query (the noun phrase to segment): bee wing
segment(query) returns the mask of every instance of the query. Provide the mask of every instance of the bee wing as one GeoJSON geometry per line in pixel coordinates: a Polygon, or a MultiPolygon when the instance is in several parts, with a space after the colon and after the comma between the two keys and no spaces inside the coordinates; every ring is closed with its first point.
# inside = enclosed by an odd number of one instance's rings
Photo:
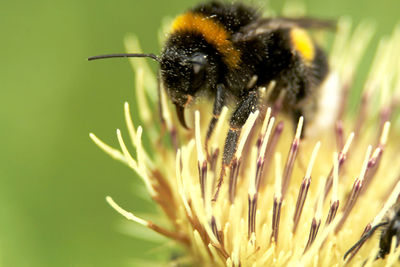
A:
{"type": "Polygon", "coordinates": [[[232,40],[235,42],[246,41],[258,36],[280,28],[289,28],[298,27],[308,29],[327,29],[334,30],[336,27],[336,21],[332,20],[326,20],[310,18],[306,17],[294,18],[289,18],[279,17],[277,18],[272,18],[260,19],[250,24],[245,26],[237,33],[232,36],[232,40]]]}
{"type": "Polygon", "coordinates": [[[336,28],[336,24],[337,24],[335,20],[327,20],[319,19],[304,17],[301,17],[297,18],[284,18],[268,19],[271,21],[276,20],[281,23],[282,26],[285,26],[285,24],[290,25],[294,25],[302,28],[311,29],[329,29],[333,30],[336,28]]]}

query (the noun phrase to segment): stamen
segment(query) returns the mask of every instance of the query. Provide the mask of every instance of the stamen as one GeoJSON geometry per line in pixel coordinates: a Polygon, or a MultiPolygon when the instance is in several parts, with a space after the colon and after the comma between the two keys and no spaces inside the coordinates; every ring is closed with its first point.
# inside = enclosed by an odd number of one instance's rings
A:
{"type": "Polygon", "coordinates": [[[216,202],[218,200],[219,192],[223,182],[225,176],[226,170],[226,165],[224,164],[222,164],[220,173],[216,188],[214,196],[212,200],[212,202],[216,202]]]}
{"type": "Polygon", "coordinates": [[[268,127],[266,132],[264,135],[263,141],[260,149],[257,161],[256,176],[255,184],[256,188],[257,193],[258,192],[260,184],[261,184],[261,175],[263,170],[265,159],[265,155],[266,149],[272,129],[275,119],[274,117],[271,117],[269,121],[268,127]]]}
{"type": "MultiPolygon", "coordinates": [[[[129,103],[125,101],[124,108],[125,120],[128,130],[131,142],[136,148],[137,146],[136,142],[137,136],[137,134],[130,114],[130,110],[129,103]]],[[[146,164],[148,164],[150,169],[154,169],[154,165],[147,153],[144,153],[146,164]]]]}
{"type": "Polygon", "coordinates": [[[242,132],[240,137],[239,142],[238,148],[235,154],[236,158],[240,158],[245,144],[249,135],[250,132],[259,114],[259,110],[254,111],[256,112],[250,114],[249,117],[243,127],[242,132]]]}
{"type": "Polygon", "coordinates": [[[352,23],[350,18],[348,17],[342,17],[338,20],[337,24],[337,28],[338,32],[332,46],[332,50],[330,58],[330,62],[335,66],[342,66],[341,62],[338,61],[342,60],[342,62],[344,57],[345,59],[345,55],[343,54],[349,41],[351,30],[352,23]]]}
{"type": "Polygon", "coordinates": [[[237,180],[239,172],[239,168],[241,163],[241,160],[239,160],[235,157],[232,161],[230,168],[229,187],[229,199],[231,203],[233,203],[235,198],[236,188],[237,180]]]}
{"type": "Polygon", "coordinates": [[[226,266],[229,267],[234,267],[233,263],[231,258],[229,257],[226,261],[226,266]]]}
{"type": "Polygon", "coordinates": [[[345,157],[345,154],[347,154],[349,150],[351,144],[354,138],[355,134],[353,131],[349,136],[341,153],[343,155],[340,155],[342,159],[343,158],[345,157]]]}
{"type": "Polygon", "coordinates": [[[375,149],[374,152],[368,162],[368,164],[367,171],[365,175],[363,187],[361,191],[362,194],[365,193],[373,179],[374,178],[379,166],[380,160],[382,156],[383,150],[383,149],[379,147],[375,149]]]}
{"type": "MultiPolygon", "coordinates": [[[[356,122],[354,128],[354,132],[357,137],[358,137],[363,126],[364,126],[364,122],[367,116],[368,112],[368,108],[371,96],[366,92],[364,92],[361,97],[360,105],[357,116],[356,122]]],[[[359,139],[359,138],[357,138],[356,141],[357,143],[359,139]]]]}
{"type": "Polygon", "coordinates": [[[210,243],[208,244],[208,248],[212,255],[212,261],[214,262],[219,266],[223,266],[224,264],[224,262],[222,258],[221,260],[221,255],[226,260],[229,256],[229,254],[224,254],[222,249],[218,245],[210,243]]]}
{"type": "Polygon", "coordinates": [[[284,99],[286,95],[287,90],[281,90],[277,99],[274,103],[272,110],[272,116],[276,117],[279,113],[282,108],[284,99]]]}
{"type": "Polygon", "coordinates": [[[355,180],[353,186],[352,190],[343,209],[343,215],[337,226],[334,233],[338,233],[343,225],[355,204],[357,200],[362,187],[366,171],[367,171],[368,165],[369,160],[372,149],[372,146],[368,146],[368,147],[363,165],[359,175],[355,180]]]}
{"type": "MultiPolygon", "coordinates": [[[[157,193],[155,193],[151,182],[147,172],[148,166],[145,164],[146,154],[143,148],[142,143],[141,137],[142,135],[142,131],[143,131],[141,126],[139,126],[137,130],[136,141],[137,157],[137,161],[139,172],[140,176],[141,175],[145,182],[146,186],[147,187],[149,191],[151,196],[153,196],[157,193]]],[[[122,137],[118,137],[119,141],[123,143],[123,146],[126,146],[123,142],[122,137]]]]}
{"type": "Polygon", "coordinates": [[[128,163],[124,155],[118,150],[113,148],[102,141],[94,134],[90,132],[89,136],[96,145],[107,154],[112,157],[112,158],[121,162],[125,164],[129,164],[128,163]]]}
{"type": "MultiPolygon", "coordinates": [[[[168,130],[171,140],[171,142],[175,150],[177,150],[179,145],[178,143],[177,136],[177,131],[175,127],[176,123],[173,123],[171,112],[167,103],[167,98],[164,88],[160,88],[160,99],[161,111],[162,117],[165,122],[166,128],[168,130]]],[[[162,86],[161,83],[160,86],[162,86]]]]}
{"type": "Polygon", "coordinates": [[[315,213],[311,224],[309,236],[306,246],[303,253],[304,254],[312,244],[314,241],[317,235],[321,222],[322,213],[323,199],[323,189],[322,176],[319,181],[318,197],[317,196],[316,204],[315,213]]]}
{"type": "Polygon", "coordinates": [[[211,137],[212,141],[212,144],[211,149],[215,151],[219,146],[219,141],[220,141],[218,137],[220,136],[222,128],[223,125],[226,120],[226,119],[228,112],[228,108],[225,106],[224,106],[221,112],[213,134],[211,137]]]}
{"type": "MultiPolygon", "coordinates": [[[[156,194],[156,193],[153,187],[147,174],[145,169],[141,168],[142,167],[139,163],[139,151],[138,152],[138,162],[134,160],[130,153],[129,152],[123,140],[121,133],[119,129],[117,129],[116,134],[117,132],[117,137],[122,151],[125,158],[127,162],[129,167],[133,169],[141,177],[150,193],[153,198],[156,194]]],[[[139,146],[138,140],[140,140],[141,136],[141,127],[139,127],[137,137],[135,141],[137,146],[137,150],[139,150],[139,149],[138,144],[139,146]]]]}
{"type": "Polygon", "coordinates": [[[115,203],[111,197],[107,196],[106,199],[110,206],[119,213],[127,219],[133,221],[142,225],[158,233],[167,237],[178,241],[188,245],[190,241],[188,240],[186,236],[180,233],[174,232],[172,232],[161,227],[153,223],[154,222],[144,220],[125,210],[115,203]]]}
{"type": "Polygon", "coordinates": [[[142,225],[146,227],[148,227],[148,222],[123,209],[117,204],[116,204],[110,196],[107,196],[106,199],[110,206],[120,214],[129,220],[133,221],[142,225]]]}
{"type": "Polygon", "coordinates": [[[275,251],[276,246],[275,245],[273,242],[270,247],[268,249],[261,257],[259,261],[259,265],[257,266],[267,266],[267,264],[266,264],[268,260],[272,257],[275,251]]]}
{"type": "MultiPolygon", "coordinates": [[[[248,219],[248,237],[250,238],[252,233],[255,233],[256,215],[257,205],[258,193],[261,177],[260,177],[263,169],[264,161],[264,157],[266,149],[267,144],[271,133],[275,118],[273,116],[269,121],[266,133],[264,135],[263,141],[260,149],[256,164],[257,164],[256,171],[254,178],[250,180],[248,192],[248,202],[249,206],[248,219]]],[[[266,117],[264,121],[268,120],[266,117]]]]}
{"type": "Polygon", "coordinates": [[[380,132],[382,132],[385,125],[385,123],[389,121],[392,114],[392,110],[391,103],[388,103],[380,112],[380,127],[379,127],[382,131],[380,132]]]}
{"type": "MultiPolygon", "coordinates": [[[[157,99],[157,94],[155,89],[157,85],[157,79],[153,73],[149,65],[147,60],[144,58],[128,58],[132,68],[135,72],[139,69],[142,69],[144,74],[144,84],[147,85],[143,88],[152,103],[155,103],[157,99]]],[[[129,33],[124,39],[125,50],[129,53],[129,51],[134,51],[137,53],[142,53],[142,50],[139,44],[137,37],[129,33]]]]}
{"type": "Polygon", "coordinates": [[[258,80],[258,76],[257,75],[253,75],[250,80],[246,86],[247,91],[248,89],[252,89],[257,81],[258,80]]]}
{"type": "Polygon", "coordinates": [[[282,199],[284,198],[289,185],[295,161],[299,147],[300,143],[300,138],[302,130],[303,124],[303,117],[300,117],[296,131],[295,137],[291,145],[287,159],[282,178],[283,182],[282,187],[282,199]]]}
{"type": "Polygon", "coordinates": [[[258,196],[259,195],[254,192],[250,192],[250,190],[249,189],[248,200],[248,210],[248,238],[250,241],[251,235],[255,233],[256,217],[257,204],[258,196]]]}
{"type": "Polygon", "coordinates": [[[136,137],[136,133],[130,113],[130,110],[129,103],[127,102],[124,103],[124,108],[125,120],[128,130],[132,144],[134,144],[136,137]]]}
{"type": "Polygon", "coordinates": [[[267,182],[265,178],[272,160],[273,162],[272,158],[275,153],[276,147],[284,127],[284,125],[283,121],[280,121],[275,128],[272,134],[272,138],[271,139],[264,155],[265,159],[264,160],[264,166],[261,173],[260,178],[261,176],[261,181],[259,187],[262,188],[266,188],[266,184],[267,182]]]}
{"type": "Polygon", "coordinates": [[[334,152],[333,157],[333,182],[331,199],[330,204],[330,208],[327,217],[325,225],[329,225],[335,217],[339,206],[338,191],[338,185],[339,167],[338,156],[337,152],[334,152]]]}
{"type": "Polygon", "coordinates": [[[364,179],[366,171],[367,171],[368,167],[369,160],[372,150],[372,146],[368,146],[368,147],[365,159],[363,163],[362,168],[360,172],[359,179],[362,181],[364,179]]]}
{"type": "Polygon", "coordinates": [[[257,147],[259,148],[261,145],[264,138],[265,133],[268,125],[271,113],[271,109],[270,106],[267,110],[266,114],[264,118],[262,126],[260,130],[259,135],[257,142],[257,147]]]}
{"type": "Polygon", "coordinates": [[[304,119],[302,115],[299,119],[298,126],[297,126],[295,135],[295,139],[300,139],[301,133],[302,133],[302,129],[304,121],[304,119]]]}
{"type": "Polygon", "coordinates": [[[141,67],[136,70],[135,84],[136,102],[138,106],[139,114],[141,121],[148,125],[153,122],[152,121],[151,116],[152,112],[149,106],[145,95],[144,76],[144,71],[141,67]]]}
{"type": "Polygon", "coordinates": [[[318,141],[312,153],[310,161],[308,165],[305,177],[308,179],[312,178],[311,177],[312,168],[313,168],[316,158],[317,155],[322,142],[318,141]]]}
{"type": "Polygon", "coordinates": [[[282,182],[281,161],[281,155],[278,151],[275,155],[275,180],[274,201],[273,206],[272,227],[272,231],[270,239],[272,243],[277,243],[278,241],[279,228],[282,199],[282,182]]]}
{"type": "Polygon", "coordinates": [[[197,252],[201,258],[207,258],[212,256],[211,252],[208,249],[207,243],[206,242],[202,237],[199,231],[197,230],[193,230],[193,238],[195,243],[194,248],[196,253],[197,252]]]}
{"type": "Polygon", "coordinates": [[[389,121],[386,121],[383,127],[383,129],[380,137],[379,144],[380,147],[384,147],[386,145],[388,137],[391,124],[389,121]]]}
{"type": "Polygon", "coordinates": [[[234,238],[233,243],[233,248],[231,254],[231,258],[233,262],[233,266],[239,266],[240,262],[240,248],[241,238],[242,236],[240,232],[241,232],[240,225],[244,223],[242,218],[238,227],[237,233],[234,238]]]}
{"type": "Polygon", "coordinates": [[[302,182],[297,199],[295,211],[293,219],[294,224],[293,227],[292,232],[295,233],[301,216],[304,205],[308,192],[309,187],[311,182],[311,172],[317,155],[320,147],[321,142],[317,142],[312,153],[307,169],[306,174],[302,182]]]}
{"type": "Polygon", "coordinates": [[[315,239],[313,243],[310,247],[303,255],[301,258],[301,266],[306,266],[310,265],[310,261],[315,258],[315,256],[319,254],[321,250],[321,248],[325,243],[328,237],[332,232],[332,230],[336,227],[338,222],[338,218],[337,218],[333,220],[331,224],[324,228],[322,232],[315,239]]]}
{"type": "Polygon", "coordinates": [[[310,229],[309,236],[305,249],[303,253],[305,253],[307,251],[314,241],[319,229],[321,222],[321,220],[317,220],[315,217],[312,220],[312,221],[310,229]]]}
{"type": "Polygon", "coordinates": [[[178,178],[180,178],[180,180],[178,180],[182,186],[181,187],[183,191],[180,195],[181,198],[184,205],[185,210],[187,218],[192,222],[195,220],[195,214],[193,214],[191,206],[191,200],[190,195],[187,195],[187,192],[191,192],[190,191],[188,183],[188,180],[183,178],[182,170],[183,172],[182,166],[187,166],[188,162],[188,158],[192,151],[194,146],[195,141],[192,139],[187,146],[182,147],[181,154],[179,158],[177,156],[176,161],[176,166],[179,166],[180,169],[178,178]]]}
{"type": "Polygon", "coordinates": [[[202,149],[203,149],[201,142],[200,127],[200,114],[198,110],[196,110],[195,113],[195,133],[196,147],[198,163],[199,181],[200,184],[202,197],[204,202],[205,202],[205,189],[207,181],[207,162],[202,149]]]}
{"type": "Polygon", "coordinates": [[[343,125],[342,121],[338,120],[340,121],[337,121],[335,126],[336,140],[337,148],[339,152],[343,147],[344,145],[344,140],[343,125]]]}
{"type": "Polygon", "coordinates": [[[338,192],[339,174],[339,165],[338,156],[337,152],[334,152],[333,155],[333,183],[331,199],[331,203],[338,201],[338,192]]]}
{"type": "Polygon", "coordinates": [[[348,64],[346,67],[347,76],[354,77],[354,72],[358,66],[361,60],[361,58],[368,46],[375,32],[375,24],[370,21],[362,21],[355,29],[350,42],[350,47],[348,50],[351,56],[348,57],[349,61],[351,60],[351,64],[348,64]],[[364,40],[361,42],[358,40],[364,40]]]}
{"type": "MultiPolygon", "coordinates": [[[[354,138],[354,132],[352,132],[349,136],[343,148],[338,157],[338,170],[339,172],[344,163],[347,158],[347,154],[349,150],[351,144],[354,138]]],[[[329,193],[332,186],[333,176],[333,168],[332,168],[326,180],[325,190],[325,194],[324,199],[326,199],[329,193]]]]}
{"type": "Polygon", "coordinates": [[[266,102],[269,100],[270,96],[275,88],[276,84],[276,81],[274,80],[270,82],[267,87],[265,91],[264,100],[265,98],[266,102]]]}
{"type": "Polygon", "coordinates": [[[217,170],[216,172],[217,166],[217,161],[219,156],[219,152],[220,152],[219,148],[217,148],[214,150],[212,149],[211,157],[209,161],[210,165],[210,170],[213,175],[212,176],[212,180],[213,178],[211,185],[212,187],[210,188],[215,188],[215,184],[217,179],[217,170]]]}
{"type": "Polygon", "coordinates": [[[211,228],[214,235],[216,237],[220,244],[222,244],[223,240],[222,233],[217,225],[217,223],[215,217],[216,216],[212,216],[211,221],[211,228]]]}
{"type": "Polygon", "coordinates": [[[189,206],[188,201],[186,197],[186,190],[182,176],[182,164],[181,151],[182,150],[178,149],[175,161],[175,169],[176,173],[178,190],[180,198],[181,198],[186,212],[188,216],[192,217],[191,210],[189,206]]]}

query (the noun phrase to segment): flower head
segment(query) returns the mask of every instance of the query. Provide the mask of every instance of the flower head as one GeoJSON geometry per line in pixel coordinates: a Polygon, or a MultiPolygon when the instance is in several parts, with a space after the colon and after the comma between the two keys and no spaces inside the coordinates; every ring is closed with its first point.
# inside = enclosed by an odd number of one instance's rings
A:
{"type": "MultiPolygon", "coordinates": [[[[345,264],[344,255],[363,233],[381,222],[386,213],[395,202],[400,192],[399,167],[399,130],[389,122],[397,110],[400,91],[400,53],[396,47],[400,41],[400,27],[391,37],[381,41],[355,113],[347,112],[351,89],[360,59],[372,35],[373,27],[368,23],[362,23],[352,33],[349,19],[341,19],[330,58],[331,72],[322,89],[319,111],[315,120],[304,130],[301,117],[294,135],[290,121],[280,114],[276,106],[252,113],[243,128],[236,153],[230,165],[222,170],[221,158],[227,125],[228,108],[224,108],[206,151],[204,147],[204,138],[210,116],[210,105],[203,103],[193,107],[192,131],[182,130],[170,112],[170,106],[163,90],[159,90],[159,113],[151,111],[157,102],[155,78],[143,59],[131,59],[135,71],[138,114],[144,125],[137,128],[133,125],[128,103],[125,103],[125,114],[129,137],[136,151],[134,158],[128,149],[120,131],[116,130],[120,149],[111,148],[91,133],[90,138],[108,154],[132,168],[142,179],[150,195],[171,222],[167,225],[160,225],[136,216],[120,207],[108,196],[107,201],[122,215],[171,239],[185,247],[193,262],[205,266],[270,266],[329,266],[345,264]],[[143,148],[142,139],[143,132],[152,140],[150,147],[143,148]],[[300,139],[301,131],[306,131],[306,138],[300,139]],[[222,189],[217,192],[219,181],[222,189]]],[[[372,239],[366,241],[362,247],[352,252],[346,260],[359,265],[394,264],[400,255],[400,250],[392,246],[391,252],[383,259],[375,260],[380,243],[372,239]]],[[[131,37],[126,42],[129,50],[138,51],[139,47],[135,39],[131,37]]],[[[268,96],[269,88],[264,88],[264,94],[268,96]]]]}

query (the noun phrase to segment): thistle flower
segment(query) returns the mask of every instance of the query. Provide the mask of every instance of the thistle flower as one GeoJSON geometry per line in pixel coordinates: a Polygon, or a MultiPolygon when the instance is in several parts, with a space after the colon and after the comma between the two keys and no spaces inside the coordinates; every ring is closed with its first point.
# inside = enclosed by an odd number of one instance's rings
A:
{"type": "MultiPolygon", "coordinates": [[[[242,130],[237,151],[225,175],[218,197],[214,197],[216,185],[220,172],[228,109],[224,108],[206,152],[204,146],[204,138],[210,116],[210,106],[204,103],[194,107],[192,132],[181,130],[171,112],[164,90],[159,90],[159,114],[152,111],[158,100],[156,79],[143,59],[131,59],[136,76],[136,96],[140,119],[145,126],[135,127],[132,122],[129,104],[125,103],[125,116],[130,140],[135,150],[135,158],[129,151],[120,130],[116,131],[120,149],[111,148],[91,133],[92,140],[109,155],[129,166],[143,181],[151,197],[160,207],[170,224],[158,225],[144,218],[140,218],[120,207],[111,197],[106,197],[109,204],[122,215],[173,240],[185,248],[192,263],[204,266],[322,266],[345,265],[344,254],[366,231],[379,223],[400,194],[399,131],[393,116],[397,111],[400,97],[400,53],[397,47],[400,42],[400,28],[396,29],[391,37],[381,40],[355,113],[346,112],[350,96],[357,95],[350,92],[359,62],[372,36],[373,26],[363,22],[352,32],[350,19],[340,19],[330,59],[332,70],[323,86],[318,116],[306,130],[306,139],[300,139],[304,120],[299,120],[294,138],[290,121],[280,114],[277,106],[251,114],[242,130]],[[146,134],[152,142],[149,147],[143,148],[142,134],[146,134]]],[[[375,260],[379,247],[377,240],[372,238],[346,260],[349,264],[370,266],[390,266],[396,264],[400,251],[395,245],[385,259],[375,260]]],[[[138,43],[132,36],[126,39],[127,50],[139,51],[138,43]]],[[[265,96],[271,88],[265,88],[265,96]]]]}

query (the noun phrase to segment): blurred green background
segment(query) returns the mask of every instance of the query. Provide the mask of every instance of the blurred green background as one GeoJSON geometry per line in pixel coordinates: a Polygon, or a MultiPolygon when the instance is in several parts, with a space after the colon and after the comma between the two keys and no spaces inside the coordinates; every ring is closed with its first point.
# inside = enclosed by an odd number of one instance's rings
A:
{"type": "MultiPolygon", "coordinates": [[[[157,32],[165,17],[177,14],[199,1],[150,1],[121,0],[55,1],[51,0],[19,1],[3,0],[0,5],[0,53],[1,57],[0,74],[1,101],[0,110],[0,266],[141,266],[134,258],[150,259],[166,257],[165,250],[158,244],[129,236],[121,232],[120,224],[123,219],[107,205],[104,199],[106,195],[111,195],[124,207],[141,215],[157,209],[143,196],[144,187],[127,167],[111,159],[97,148],[88,137],[88,132],[93,132],[107,142],[116,146],[115,128],[125,129],[123,118],[123,102],[127,100],[133,103],[134,83],[131,67],[126,59],[90,62],[85,58],[98,54],[124,51],[123,38],[127,33],[136,33],[145,52],[159,52],[157,32]]],[[[364,18],[375,19],[378,24],[378,37],[391,32],[398,18],[399,0],[363,1],[335,0],[305,0],[310,15],[326,18],[336,18],[342,15],[350,15],[357,22],[364,18]]],[[[377,41],[376,37],[369,54],[363,64],[367,66],[377,41]]],[[[279,10],[282,1],[273,1],[269,4],[279,10]]],[[[267,5],[261,1],[251,1],[261,7],[267,5]]]]}

